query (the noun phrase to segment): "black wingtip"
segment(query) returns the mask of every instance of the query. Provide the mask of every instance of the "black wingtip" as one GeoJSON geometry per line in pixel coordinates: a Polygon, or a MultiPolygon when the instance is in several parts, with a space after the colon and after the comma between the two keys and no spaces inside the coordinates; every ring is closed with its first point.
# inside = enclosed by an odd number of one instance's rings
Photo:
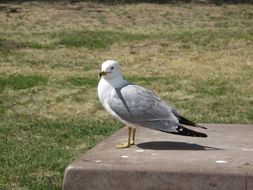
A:
{"type": "Polygon", "coordinates": [[[201,125],[197,124],[194,125],[199,128],[206,129],[206,130],[209,129],[201,125]]]}
{"type": "MultiPolygon", "coordinates": [[[[207,134],[195,131],[189,129],[179,125],[177,128],[177,132],[167,132],[169,133],[175,134],[178,135],[186,136],[197,137],[201,137],[205,138],[209,136],[207,134]]],[[[166,132],[167,131],[164,131],[162,132],[166,132]]]]}
{"type": "Polygon", "coordinates": [[[178,121],[179,119],[180,124],[187,125],[200,128],[204,129],[208,129],[207,128],[201,125],[195,123],[180,115],[177,115],[178,121]]]}

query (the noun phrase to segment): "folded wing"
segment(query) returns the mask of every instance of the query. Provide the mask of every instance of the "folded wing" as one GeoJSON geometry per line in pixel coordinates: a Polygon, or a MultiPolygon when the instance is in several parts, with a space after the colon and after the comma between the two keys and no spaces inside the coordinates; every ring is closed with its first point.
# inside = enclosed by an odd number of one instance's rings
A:
{"type": "Polygon", "coordinates": [[[119,88],[112,92],[111,96],[109,100],[109,105],[112,110],[116,114],[123,120],[129,123],[153,129],[180,135],[193,136],[205,137],[207,135],[193,131],[182,126],[181,124],[204,128],[203,127],[192,122],[180,115],[180,113],[174,108],[163,101],[151,91],[137,85],[129,84],[121,88],[119,88]]]}

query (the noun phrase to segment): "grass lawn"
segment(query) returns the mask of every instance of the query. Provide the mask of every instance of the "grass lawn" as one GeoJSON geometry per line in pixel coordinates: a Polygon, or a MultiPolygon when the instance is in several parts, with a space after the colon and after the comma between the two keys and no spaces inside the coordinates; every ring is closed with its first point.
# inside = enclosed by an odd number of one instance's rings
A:
{"type": "MultiPolygon", "coordinates": [[[[98,81],[98,73],[102,62],[108,59],[115,59],[121,62],[123,72],[126,78],[136,83],[152,89],[164,99],[176,107],[187,117],[197,122],[206,123],[253,123],[253,5],[224,5],[220,6],[193,4],[147,4],[143,3],[132,5],[125,4],[117,5],[108,5],[92,3],[77,3],[73,4],[64,2],[49,3],[37,2],[27,2],[23,3],[0,3],[0,164],[0,189],[61,189],[64,170],[70,162],[124,125],[109,117],[98,101],[96,89],[98,81]]],[[[168,139],[174,138],[168,134],[168,139]]]]}

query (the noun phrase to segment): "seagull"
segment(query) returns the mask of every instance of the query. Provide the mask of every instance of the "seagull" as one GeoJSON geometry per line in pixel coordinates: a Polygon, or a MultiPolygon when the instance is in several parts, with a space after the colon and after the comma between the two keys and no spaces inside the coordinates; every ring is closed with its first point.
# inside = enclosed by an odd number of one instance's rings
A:
{"type": "Polygon", "coordinates": [[[128,127],[128,138],[127,142],[116,145],[116,148],[127,148],[135,144],[135,140],[136,126],[139,126],[168,133],[186,136],[199,137],[207,137],[206,133],[197,132],[187,128],[184,126],[206,129],[208,129],[191,121],[184,117],[173,107],[164,101],[158,96],[153,93],[152,91],[138,85],[136,85],[124,79],[121,71],[120,64],[114,60],[108,60],[102,63],[100,74],[99,72],[100,79],[97,90],[99,99],[104,108],[114,117],[123,123],[128,127]]]}

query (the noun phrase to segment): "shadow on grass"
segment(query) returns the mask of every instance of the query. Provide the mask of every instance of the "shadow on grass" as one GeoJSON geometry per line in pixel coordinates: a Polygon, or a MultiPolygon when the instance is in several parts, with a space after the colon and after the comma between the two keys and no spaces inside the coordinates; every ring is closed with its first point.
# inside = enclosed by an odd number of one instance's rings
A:
{"type": "Polygon", "coordinates": [[[138,147],[143,149],[160,150],[207,150],[211,151],[218,150],[223,150],[218,148],[205,146],[197,144],[181,142],[163,141],[151,141],[153,142],[148,142],[137,144],[138,147]]]}

